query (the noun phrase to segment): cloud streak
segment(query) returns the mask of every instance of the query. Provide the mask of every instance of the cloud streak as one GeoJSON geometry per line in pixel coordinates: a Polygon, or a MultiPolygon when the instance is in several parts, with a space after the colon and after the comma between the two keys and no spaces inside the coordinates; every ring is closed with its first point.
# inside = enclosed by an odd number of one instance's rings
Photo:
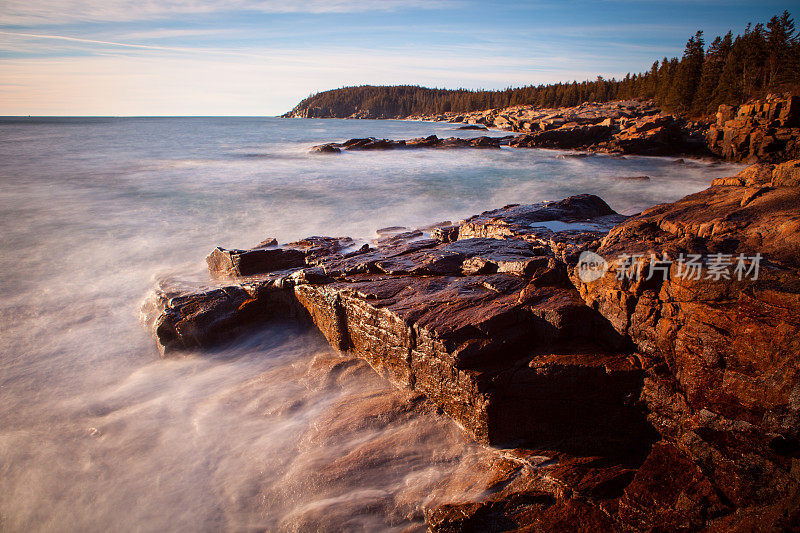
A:
{"type": "Polygon", "coordinates": [[[100,40],[73,37],[57,35],[37,34],[33,34],[20,32],[0,31],[0,35],[4,35],[27,38],[66,41],[78,43],[92,44],[119,47],[179,52],[203,52],[200,49],[192,48],[168,47],[155,45],[146,45],[100,40]]]}
{"type": "Polygon", "coordinates": [[[15,25],[60,24],[82,21],[129,21],[150,20],[185,14],[207,14],[225,12],[245,12],[283,14],[292,13],[321,14],[367,12],[389,12],[401,10],[453,8],[459,4],[459,0],[384,0],[373,2],[354,0],[309,0],[293,3],[282,0],[172,0],[152,1],[130,0],[105,0],[101,2],[90,0],[4,0],[0,5],[0,25],[15,25]]]}

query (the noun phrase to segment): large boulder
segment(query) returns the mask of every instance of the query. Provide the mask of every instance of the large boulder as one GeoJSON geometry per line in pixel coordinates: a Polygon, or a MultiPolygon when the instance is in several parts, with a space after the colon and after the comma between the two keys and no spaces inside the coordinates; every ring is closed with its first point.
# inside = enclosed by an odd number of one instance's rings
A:
{"type": "Polygon", "coordinates": [[[245,251],[214,250],[208,261],[213,274],[245,278],[238,288],[216,289],[191,296],[188,307],[180,298],[165,301],[158,338],[172,349],[190,349],[217,342],[226,326],[251,321],[251,309],[261,310],[252,317],[264,318],[289,309],[286,298],[305,312],[334,348],[359,355],[394,384],[421,392],[466,429],[475,439],[489,444],[536,443],[574,452],[622,450],[646,444],[650,432],[636,403],[645,375],[624,353],[609,351],[619,340],[604,318],[585,305],[569,280],[562,259],[567,248],[573,255],[594,244],[622,217],[596,196],[581,195],[556,202],[506,207],[462,222],[452,239],[427,238],[421,231],[390,233],[375,243],[348,253],[341,239],[311,238],[281,247],[272,246],[245,251]]]}

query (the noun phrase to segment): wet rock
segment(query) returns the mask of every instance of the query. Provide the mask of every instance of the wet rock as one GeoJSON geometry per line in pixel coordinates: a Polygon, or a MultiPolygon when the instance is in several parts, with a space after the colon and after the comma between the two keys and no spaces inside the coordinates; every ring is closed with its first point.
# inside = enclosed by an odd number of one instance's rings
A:
{"type": "Polygon", "coordinates": [[[489,137],[480,137],[472,139],[465,139],[453,137],[445,138],[440,138],[434,135],[428,137],[403,140],[393,140],[370,138],[349,140],[343,143],[330,143],[313,147],[310,151],[315,152],[335,150],[346,150],[350,151],[369,150],[405,149],[433,148],[438,149],[475,148],[498,148],[505,138],[489,137]]]}
{"type": "Polygon", "coordinates": [[[670,444],[656,444],[644,463],[638,470],[632,482],[626,489],[619,503],[618,513],[622,522],[640,531],[671,531],[684,530],[689,531],[701,529],[709,520],[730,512],[730,504],[726,503],[697,465],[693,463],[670,444]]]}
{"type": "Polygon", "coordinates": [[[311,153],[332,154],[337,154],[341,153],[341,149],[337,147],[327,144],[323,144],[325,145],[320,145],[312,147],[310,151],[311,153]]]}
{"type": "Polygon", "coordinates": [[[296,250],[302,252],[304,255],[306,263],[310,264],[314,264],[320,259],[324,257],[344,251],[353,246],[356,242],[349,237],[312,236],[287,244],[283,248],[289,250],[296,250]]]}
{"type": "Polygon", "coordinates": [[[487,130],[486,126],[521,133],[504,137],[481,137],[473,139],[449,138],[441,139],[434,135],[424,138],[404,140],[393,140],[370,138],[349,140],[343,143],[330,143],[312,148],[312,152],[326,149],[355,150],[424,148],[452,149],[457,148],[498,148],[502,146],[521,148],[543,148],[585,150],[594,152],[624,153],[645,155],[706,154],[705,126],[688,122],[674,116],[660,113],[651,102],[627,102],[589,103],[572,108],[556,109],[538,109],[527,106],[518,106],[505,109],[475,112],[467,115],[444,114],[431,117],[412,117],[417,119],[444,120],[469,123],[459,129],[487,130]]]}
{"type": "Polygon", "coordinates": [[[636,120],[628,127],[615,136],[608,144],[608,148],[628,154],[651,155],[666,155],[690,153],[702,153],[704,149],[704,142],[700,137],[694,136],[687,130],[685,122],[671,115],[655,115],[636,120]]]}
{"type": "Polygon", "coordinates": [[[800,489],[800,402],[800,321],[800,190],[797,186],[798,161],[780,165],[760,164],[677,202],[654,207],[632,218],[618,215],[596,195],[579,195],[555,202],[505,206],[459,222],[421,229],[385,228],[371,245],[340,238],[314,237],[278,248],[273,243],[246,252],[293,251],[303,256],[296,266],[217,287],[162,289],[156,306],[156,336],[168,355],[227,342],[266,320],[290,317],[315,326],[335,349],[357,356],[419,402],[422,398],[457,422],[475,440],[498,447],[441,486],[424,510],[430,530],[525,528],[564,532],[579,527],[603,530],[723,530],[736,526],[784,530],[797,522],[796,502],[800,489]],[[707,276],[711,263],[703,259],[698,279],[677,276],[677,264],[662,265],[667,278],[626,279],[613,259],[622,254],[642,254],[644,271],[654,264],[650,254],[673,259],[691,254],[762,254],[758,280],[707,276]],[[582,280],[576,263],[582,252],[595,252],[610,260],[607,273],[592,281],[582,280]],[[469,498],[453,499],[447,490],[470,485],[469,498]]]}
{"type": "Polygon", "coordinates": [[[559,128],[547,130],[527,135],[512,143],[511,146],[518,147],[525,147],[571,149],[585,149],[597,143],[608,140],[613,132],[610,127],[598,125],[578,125],[573,123],[565,125],[559,128]]]}
{"type": "Polygon", "coordinates": [[[235,277],[248,276],[299,267],[305,264],[305,255],[302,251],[289,249],[269,249],[259,248],[248,250],[228,250],[218,247],[205,259],[213,276],[231,276],[235,277]]]}
{"type": "Polygon", "coordinates": [[[269,239],[249,250],[227,250],[218,246],[206,259],[211,274],[215,277],[243,277],[298,268],[308,264],[314,264],[321,258],[345,250],[353,245],[354,241],[348,237],[327,237],[313,236],[277,248],[277,240],[269,239]]]}
{"type": "Polygon", "coordinates": [[[514,238],[529,242],[534,250],[547,250],[549,254],[564,262],[574,263],[581,252],[599,246],[599,240],[613,227],[628,218],[617,214],[599,197],[592,195],[577,195],[561,201],[526,205],[510,205],[498,210],[488,211],[465,220],[458,229],[458,239],[481,237],[504,239],[514,238]]]}
{"type": "MultiPolygon", "coordinates": [[[[356,353],[394,383],[423,393],[483,443],[544,441],[567,449],[625,447],[634,436],[646,432],[634,401],[642,384],[640,370],[622,360],[611,363],[602,353],[613,332],[604,319],[584,305],[567,276],[567,269],[536,236],[547,234],[547,243],[558,237],[580,249],[586,245],[583,228],[563,231],[530,226],[537,221],[592,221],[593,241],[602,233],[606,217],[619,217],[599,198],[585,194],[557,202],[509,207],[451,226],[438,226],[449,240],[429,239],[421,230],[385,231],[374,247],[354,253],[342,253],[351,240],[313,237],[281,247],[232,252],[216,249],[209,261],[212,271],[240,275],[274,271],[281,267],[295,269],[272,277],[269,286],[297,302],[335,348],[356,353]],[[609,386],[586,388],[586,394],[573,391],[569,399],[558,396],[558,389],[581,380],[607,382],[609,386]],[[621,419],[634,425],[620,434],[597,422],[601,410],[609,424],[619,425],[621,419]],[[535,421],[545,413],[574,421],[559,426],[535,421]],[[470,235],[495,223],[511,229],[508,233],[483,231],[491,236],[470,235]],[[559,361],[541,356],[558,346],[559,361]],[[291,262],[280,263],[281,254],[290,254],[291,262]],[[238,261],[235,269],[224,262],[238,261]],[[529,405],[523,411],[516,408],[522,403],[529,405]]],[[[235,319],[247,295],[227,296],[221,308],[214,298],[198,303],[203,313],[183,312],[180,306],[167,311],[186,324],[223,310],[222,327],[235,319]]],[[[262,309],[266,306],[251,290],[249,294],[262,309]]],[[[257,293],[271,298],[271,291],[257,293]]]]}
{"type": "Polygon", "coordinates": [[[270,279],[246,285],[231,285],[208,289],[182,289],[178,295],[167,286],[160,286],[155,293],[155,305],[159,314],[155,320],[154,327],[160,353],[164,356],[217,346],[235,339],[258,325],[262,325],[274,319],[288,319],[301,317],[292,299],[270,279]]]}

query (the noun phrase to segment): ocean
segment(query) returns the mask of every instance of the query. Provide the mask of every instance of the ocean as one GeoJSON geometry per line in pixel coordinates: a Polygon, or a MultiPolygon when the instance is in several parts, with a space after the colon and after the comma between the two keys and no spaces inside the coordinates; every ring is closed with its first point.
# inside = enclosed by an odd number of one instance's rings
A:
{"type": "Polygon", "coordinates": [[[558,199],[578,193],[597,193],[619,212],[629,214],[706,188],[713,177],[732,175],[742,167],[668,158],[594,156],[572,157],[564,152],[528,149],[358,152],[337,155],[307,154],[312,145],[367,136],[398,139],[431,135],[473,137],[487,132],[461,131],[446,123],[249,118],[0,118],[0,351],[0,531],[77,531],[424,530],[421,505],[471,498],[467,483],[446,485],[445,480],[468,477],[488,452],[467,440],[453,423],[406,391],[396,391],[364,364],[331,351],[320,335],[278,323],[225,348],[161,361],[151,332],[144,327],[140,311],[155,283],[162,278],[200,279],[206,276],[204,258],[215,246],[246,249],[272,236],[282,243],[314,234],[371,238],[378,227],[422,225],[464,217],[508,204],[558,199]],[[620,179],[648,175],[649,180],[620,179]]]}

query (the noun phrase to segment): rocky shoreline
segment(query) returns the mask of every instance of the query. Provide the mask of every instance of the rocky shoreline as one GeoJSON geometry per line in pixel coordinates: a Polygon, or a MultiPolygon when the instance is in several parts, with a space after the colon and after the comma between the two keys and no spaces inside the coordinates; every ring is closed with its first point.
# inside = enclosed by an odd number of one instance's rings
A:
{"type": "Polygon", "coordinates": [[[352,139],[343,143],[331,143],[314,147],[313,152],[336,153],[342,150],[392,149],[399,148],[496,148],[502,146],[521,148],[549,148],[608,153],[659,156],[709,156],[735,161],[753,162],[758,161],[779,162],[800,157],[800,97],[788,95],[770,95],[763,100],[756,100],[738,107],[721,105],[714,123],[689,121],[671,114],[662,113],[652,102],[631,100],[600,103],[586,103],[572,108],[542,109],[529,106],[520,106],[461,114],[451,113],[407,117],[407,120],[441,121],[464,125],[458,129],[496,129],[517,133],[503,137],[481,137],[477,139],[439,139],[434,137],[406,140],[366,139],[352,139]]]}
{"type": "MultiPolygon", "coordinates": [[[[213,348],[273,320],[291,320],[319,330],[335,349],[361,358],[396,386],[413,392],[457,422],[471,438],[489,447],[493,458],[476,467],[471,483],[481,483],[474,498],[423,508],[429,528],[435,531],[491,530],[598,531],[655,530],[783,530],[800,528],[800,212],[800,160],[776,165],[759,163],[732,177],[715,180],[709,189],[629,218],[618,214],[596,195],[577,195],[555,202],[507,206],[455,223],[442,223],[419,229],[386,228],[370,243],[343,237],[313,237],[280,246],[271,238],[249,250],[214,249],[207,260],[213,280],[203,284],[162,282],[148,311],[163,356],[213,348]],[[696,258],[697,277],[681,275],[683,258],[696,258]],[[586,276],[587,257],[598,276],[586,276]]],[[[454,476],[453,486],[468,482],[454,476]]]]}

